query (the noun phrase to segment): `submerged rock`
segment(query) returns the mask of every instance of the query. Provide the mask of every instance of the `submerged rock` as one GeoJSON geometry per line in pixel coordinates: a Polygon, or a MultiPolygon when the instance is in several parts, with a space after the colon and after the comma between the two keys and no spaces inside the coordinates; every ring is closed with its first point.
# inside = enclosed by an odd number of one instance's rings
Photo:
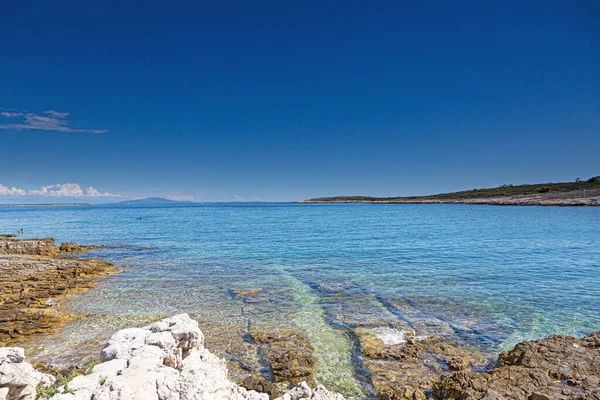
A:
{"type": "Polygon", "coordinates": [[[312,346],[308,340],[296,333],[282,334],[276,334],[253,331],[250,331],[250,336],[253,341],[261,345],[261,350],[265,358],[269,365],[272,378],[275,382],[286,382],[299,383],[299,382],[312,379],[313,369],[315,362],[312,352],[312,346]]]}
{"type": "Polygon", "coordinates": [[[49,387],[55,382],[55,378],[50,375],[44,374],[35,370],[33,366],[25,361],[24,349],[18,347],[0,348],[0,399],[15,400],[34,400],[36,397],[36,387],[49,387]]]}
{"type": "Polygon", "coordinates": [[[66,242],[61,244],[59,248],[60,253],[65,254],[73,254],[84,253],[88,251],[94,249],[99,248],[102,246],[94,245],[79,245],[75,243],[71,242],[66,242]]]}
{"type": "Polygon", "coordinates": [[[232,295],[236,298],[240,298],[243,299],[244,297],[252,295],[262,290],[261,288],[250,288],[248,289],[231,289],[230,291],[232,295]]]}
{"type": "Polygon", "coordinates": [[[519,343],[514,349],[500,354],[495,368],[488,372],[471,375],[464,372],[457,372],[443,379],[434,389],[434,397],[441,399],[500,399],[537,400],[570,399],[600,399],[600,331],[580,339],[569,336],[552,335],[544,339],[519,343]]]}
{"type": "Polygon", "coordinates": [[[254,375],[244,378],[240,385],[245,388],[249,390],[253,390],[261,393],[265,393],[269,395],[269,398],[273,398],[277,397],[278,391],[277,387],[272,383],[265,379],[264,377],[254,375]]]}

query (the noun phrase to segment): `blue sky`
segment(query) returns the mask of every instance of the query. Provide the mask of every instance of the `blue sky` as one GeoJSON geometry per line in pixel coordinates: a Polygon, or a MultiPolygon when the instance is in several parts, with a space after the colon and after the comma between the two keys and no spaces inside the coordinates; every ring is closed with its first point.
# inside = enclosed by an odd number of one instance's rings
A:
{"type": "Polygon", "coordinates": [[[416,195],[498,185],[572,180],[600,174],[600,7],[596,1],[447,1],[191,2],[58,1],[6,2],[0,14],[0,155],[0,202],[59,201],[71,200],[110,201],[131,197],[162,196],[210,201],[251,200],[284,201],[331,195],[416,195]]]}

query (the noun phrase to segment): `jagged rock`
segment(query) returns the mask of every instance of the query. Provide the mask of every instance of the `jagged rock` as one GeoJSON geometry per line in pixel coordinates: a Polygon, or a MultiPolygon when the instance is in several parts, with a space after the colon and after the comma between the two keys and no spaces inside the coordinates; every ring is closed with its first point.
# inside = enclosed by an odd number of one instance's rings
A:
{"type": "Polygon", "coordinates": [[[485,393],[483,398],[481,399],[484,400],[505,400],[505,398],[494,391],[490,389],[488,389],[485,393]]]}
{"type": "Polygon", "coordinates": [[[24,349],[16,347],[10,348],[0,348],[0,399],[13,400],[34,400],[36,397],[36,389],[38,386],[45,387],[51,386],[56,380],[53,376],[41,373],[35,370],[33,366],[25,361],[24,349]]]}
{"type": "Polygon", "coordinates": [[[67,384],[68,389],[52,397],[53,400],[89,400],[93,399],[116,400],[127,400],[178,399],[182,400],[219,399],[235,399],[268,400],[268,395],[247,390],[227,380],[227,370],[224,362],[204,348],[204,338],[197,322],[189,318],[188,314],[180,314],[142,328],[134,328],[122,330],[114,334],[101,353],[102,362],[93,368],[91,374],[77,377],[67,384]]]}
{"type": "Polygon", "coordinates": [[[416,337],[412,331],[401,331],[397,328],[368,326],[356,328],[355,332],[360,342],[361,354],[363,358],[363,368],[371,374],[371,383],[377,392],[378,400],[422,400],[426,398],[425,392],[431,391],[435,383],[446,373],[447,369],[470,371],[472,365],[480,365],[485,359],[482,353],[460,345],[457,341],[447,338],[442,339],[438,336],[428,337],[416,337]]]}
{"type": "Polygon", "coordinates": [[[269,365],[271,374],[275,382],[287,382],[298,383],[305,380],[311,380],[315,361],[312,354],[312,346],[308,340],[296,333],[273,334],[254,331],[250,331],[250,335],[253,341],[260,344],[266,359],[269,365]]]}
{"type": "Polygon", "coordinates": [[[463,372],[457,372],[443,379],[434,389],[434,397],[440,399],[461,399],[504,398],[524,400],[585,399],[600,398],[600,331],[580,339],[568,336],[553,335],[544,339],[519,343],[514,349],[500,354],[496,366],[491,371],[472,375],[463,372]],[[493,392],[493,398],[488,392],[493,392]]]}

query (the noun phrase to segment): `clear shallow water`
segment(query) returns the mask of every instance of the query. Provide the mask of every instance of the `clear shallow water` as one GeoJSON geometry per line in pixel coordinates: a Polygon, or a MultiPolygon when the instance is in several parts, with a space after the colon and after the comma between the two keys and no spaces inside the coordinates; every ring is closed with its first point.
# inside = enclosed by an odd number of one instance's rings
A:
{"type": "Polygon", "coordinates": [[[461,337],[492,355],[519,342],[554,333],[584,335],[600,328],[600,208],[508,207],[458,205],[360,205],[214,204],[191,207],[138,207],[0,208],[0,234],[26,229],[26,237],[55,237],[57,242],[115,245],[92,253],[127,267],[89,292],[70,301],[71,309],[91,316],[60,334],[72,341],[67,348],[46,343],[39,356],[60,358],[75,352],[72,342],[103,340],[116,328],[165,315],[187,312],[199,319],[205,332],[241,338],[249,328],[291,328],[301,330],[313,343],[317,360],[317,380],[333,386],[355,386],[351,336],[345,328],[361,323],[424,320],[441,321],[461,337]],[[241,288],[262,288],[258,304],[243,304],[230,291],[241,288]],[[404,304],[400,312],[389,304],[404,304]]]}

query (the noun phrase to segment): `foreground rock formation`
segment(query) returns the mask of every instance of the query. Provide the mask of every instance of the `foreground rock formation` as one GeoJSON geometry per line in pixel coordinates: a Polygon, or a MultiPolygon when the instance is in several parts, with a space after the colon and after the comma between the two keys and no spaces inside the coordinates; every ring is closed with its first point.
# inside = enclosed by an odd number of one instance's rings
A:
{"type": "Polygon", "coordinates": [[[89,259],[63,258],[58,255],[68,252],[79,251],[88,247],[72,245],[57,247],[52,238],[17,240],[0,236],[0,345],[6,344],[15,339],[51,331],[69,318],[58,310],[60,302],[67,295],[89,289],[93,286],[96,277],[112,273],[115,269],[114,265],[98,260],[89,259]]]}
{"type": "MultiPolygon", "coordinates": [[[[131,399],[182,400],[217,399],[282,400],[344,400],[343,396],[329,391],[320,386],[312,390],[306,382],[301,382],[280,396],[277,387],[260,376],[249,377],[239,386],[229,380],[225,361],[212,354],[204,346],[204,337],[196,322],[183,313],[142,328],[124,329],[113,335],[100,354],[101,363],[93,367],[90,371],[67,382],[55,383],[55,377],[37,371],[25,361],[24,351],[20,348],[0,348],[0,400],[31,400],[36,398],[36,391],[43,387],[48,395],[37,398],[57,400],[120,400],[131,399]]],[[[495,367],[486,372],[473,373],[461,360],[463,355],[454,353],[440,343],[413,342],[410,338],[405,345],[367,342],[374,339],[361,338],[365,359],[372,361],[393,359],[392,363],[384,362],[393,376],[393,385],[373,383],[378,388],[377,398],[391,400],[427,398],[465,400],[559,400],[572,399],[577,400],[600,399],[600,331],[583,338],[553,335],[545,339],[520,343],[515,348],[500,355],[495,367]],[[413,368],[413,358],[432,352],[439,356],[449,351],[446,363],[450,368],[445,377],[436,379],[437,371],[432,376],[433,391],[419,389],[419,385],[430,385],[422,380],[416,386],[409,371],[413,368]]],[[[375,374],[374,379],[382,378],[375,374]]]]}
{"type": "MultiPolygon", "coordinates": [[[[180,314],[142,328],[125,329],[115,333],[101,352],[102,363],[93,367],[90,374],[78,376],[57,389],[51,400],[204,400],[233,399],[268,400],[270,395],[246,389],[228,380],[225,361],[210,353],[204,346],[204,337],[196,322],[186,314],[180,314]]],[[[53,377],[39,373],[24,361],[23,350],[18,348],[0,348],[0,399],[12,399],[29,400],[35,398],[36,387],[52,385],[53,377]],[[29,371],[25,376],[18,371],[29,371]]],[[[303,382],[281,396],[278,400],[344,400],[342,395],[330,392],[321,386],[313,389],[303,382]]]]}
{"type": "Polygon", "coordinates": [[[520,343],[512,350],[500,354],[496,367],[487,372],[470,375],[463,372],[458,372],[444,379],[435,386],[434,396],[439,399],[485,399],[492,400],[515,399],[521,400],[600,399],[600,332],[596,332],[588,336],[580,339],[574,337],[553,335],[544,339],[520,343]]]}
{"type": "Polygon", "coordinates": [[[13,399],[24,400],[36,398],[36,389],[39,387],[48,387],[55,383],[55,379],[53,376],[41,373],[35,370],[31,364],[26,362],[23,348],[0,348],[0,399],[12,400],[13,399]]]}

